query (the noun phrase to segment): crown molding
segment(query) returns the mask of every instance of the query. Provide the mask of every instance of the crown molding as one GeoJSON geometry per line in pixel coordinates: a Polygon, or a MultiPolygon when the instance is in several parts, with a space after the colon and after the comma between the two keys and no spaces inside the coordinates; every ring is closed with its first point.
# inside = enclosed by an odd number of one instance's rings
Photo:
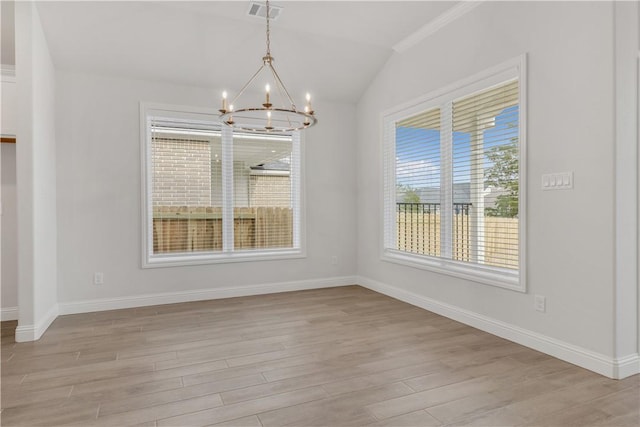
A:
{"type": "Polygon", "coordinates": [[[399,42],[392,47],[395,52],[402,53],[428,37],[447,25],[479,6],[484,0],[480,0],[476,1],[464,1],[454,6],[442,14],[399,42]]]}

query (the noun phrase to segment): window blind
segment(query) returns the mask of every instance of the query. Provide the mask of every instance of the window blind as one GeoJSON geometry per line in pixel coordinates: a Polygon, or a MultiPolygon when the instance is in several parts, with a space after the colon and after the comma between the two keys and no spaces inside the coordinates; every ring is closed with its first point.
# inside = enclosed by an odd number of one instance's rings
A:
{"type": "Polygon", "coordinates": [[[154,118],[151,122],[151,172],[152,177],[150,213],[153,233],[153,254],[190,252],[222,251],[222,220],[221,173],[220,165],[222,150],[220,132],[213,128],[199,125],[154,118]]]}
{"type": "Polygon", "coordinates": [[[232,257],[239,253],[274,256],[274,252],[297,250],[301,248],[300,229],[300,141],[297,132],[290,135],[268,135],[234,132],[215,123],[169,117],[149,116],[146,121],[147,125],[146,162],[147,166],[146,185],[147,259],[171,262],[180,259],[202,260],[204,256],[232,257]]]}
{"type": "Polygon", "coordinates": [[[452,106],[452,117],[453,135],[452,160],[454,215],[452,251],[456,260],[512,269],[518,269],[518,234],[519,168],[518,121],[519,87],[516,79],[453,101],[452,106]],[[468,204],[468,208],[462,216],[457,207],[468,204]]]}
{"type": "Polygon", "coordinates": [[[440,108],[434,108],[397,122],[395,128],[396,141],[395,148],[395,162],[396,192],[395,209],[397,242],[395,247],[399,250],[413,253],[440,256],[441,203],[440,132],[440,108]]]}
{"type": "Polygon", "coordinates": [[[521,197],[519,185],[522,180],[520,162],[521,156],[521,111],[520,64],[475,80],[470,79],[451,89],[439,91],[436,95],[410,107],[387,114],[384,120],[384,252],[383,259],[421,267],[516,289],[522,289],[521,264],[521,197]]]}
{"type": "Polygon", "coordinates": [[[294,247],[294,204],[292,175],[293,149],[292,137],[271,135],[267,136],[256,134],[235,134],[233,141],[233,179],[234,250],[290,248],[294,247]]]}

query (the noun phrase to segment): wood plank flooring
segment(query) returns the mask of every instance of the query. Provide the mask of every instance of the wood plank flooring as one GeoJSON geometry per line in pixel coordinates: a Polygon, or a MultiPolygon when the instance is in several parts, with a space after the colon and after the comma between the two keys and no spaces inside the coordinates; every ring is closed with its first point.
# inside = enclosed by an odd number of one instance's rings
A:
{"type": "Polygon", "coordinates": [[[39,341],[17,344],[12,337],[16,322],[2,322],[1,353],[1,425],[189,426],[193,425],[242,426],[435,426],[446,425],[517,426],[636,426],[640,425],[640,376],[615,381],[358,286],[336,288],[139,308],[59,317],[39,341]]]}

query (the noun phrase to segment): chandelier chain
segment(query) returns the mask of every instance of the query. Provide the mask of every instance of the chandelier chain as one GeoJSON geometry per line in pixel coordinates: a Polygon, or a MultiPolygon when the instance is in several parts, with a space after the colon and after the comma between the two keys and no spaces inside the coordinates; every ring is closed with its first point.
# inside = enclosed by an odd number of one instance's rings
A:
{"type": "Polygon", "coordinates": [[[270,11],[269,0],[266,0],[266,49],[267,47],[266,56],[267,58],[271,58],[270,45],[270,11]]]}

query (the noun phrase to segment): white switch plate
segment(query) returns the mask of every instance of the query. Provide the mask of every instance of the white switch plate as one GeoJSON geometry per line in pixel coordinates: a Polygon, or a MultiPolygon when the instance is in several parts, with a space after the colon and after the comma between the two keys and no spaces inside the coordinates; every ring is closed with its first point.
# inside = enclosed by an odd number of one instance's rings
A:
{"type": "Polygon", "coordinates": [[[545,312],[546,310],[546,297],[539,295],[535,295],[534,298],[534,306],[535,310],[541,312],[545,312]]]}
{"type": "Polygon", "coordinates": [[[542,174],[542,189],[547,191],[550,190],[573,189],[573,172],[562,172],[558,173],[542,174]]]}

